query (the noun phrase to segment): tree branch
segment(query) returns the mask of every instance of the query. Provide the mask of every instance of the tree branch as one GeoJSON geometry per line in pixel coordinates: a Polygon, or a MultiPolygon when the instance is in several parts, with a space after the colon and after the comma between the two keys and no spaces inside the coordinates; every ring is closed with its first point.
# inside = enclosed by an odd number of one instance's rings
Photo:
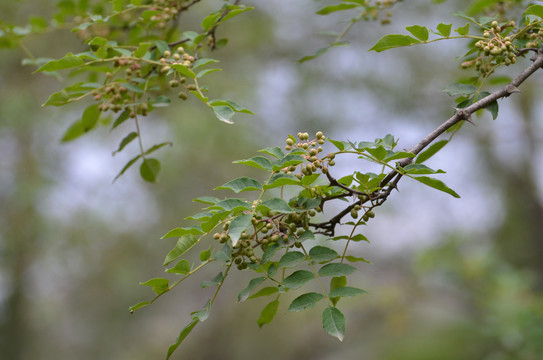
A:
{"type": "MultiPolygon", "coordinates": [[[[471,115],[477,111],[483,109],[499,99],[508,97],[514,93],[521,92],[518,88],[521,84],[539,69],[543,67],[543,50],[539,49],[532,60],[532,64],[523,71],[507,85],[501,88],[467,107],[457,109],[455,114],[436,128],[408,151],[416,155],[443,133],[462,120],[471,122],[471,115]]],[[[323,229],[323,234],[330,236],[334,235],[336,225],[340,224],[341,219],[351,211],[356,204],[361,205],[366,202],[372,200],[378,200],[372,203],[372,207],[380,206],[386,201],[393,189],[397,189],[397,184],[403,176],[398,170],[392,170],[381,182],[381,189],[377,191],[370,197],[366,199],[358,201],[348,206],[326,222],[315,224],[309,224],[318,229],[323,229]]],[[[348,187],[341,184],[328,173],[326,174],[331,186],[337,186],[345,190],[351,195],[360,194],[360,191],[348,187]]],[[[402,168],[412,163],[414,158],[406,158],[398,161],[398,167],[402,168]]]]}

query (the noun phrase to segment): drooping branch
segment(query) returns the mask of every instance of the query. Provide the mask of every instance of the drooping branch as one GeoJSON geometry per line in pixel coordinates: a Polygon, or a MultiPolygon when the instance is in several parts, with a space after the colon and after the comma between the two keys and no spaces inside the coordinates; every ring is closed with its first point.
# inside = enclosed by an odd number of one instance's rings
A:
{"type": "MultiPolygon", "coordinates": [[[[471,115],[477,111],[482,109],[490,105],[499,99],[508,97],[514,93],[520,92],[519,86],[539,69],[543,67],[543,50],[539,49],[532,60],[532,64],[523,71],[508,84],[474,103],[464,108],[458,108],[453,116],[444,122],[431,132],[407,152],[417,155],[419,153],[441,135],[460,121],[467,121],[471,122],[471,115]]],[[[324,234],[330,236],[334,235],[336,225],[340,224],[342,218],[349,213],[357,205],[361,205],[371,200],[371,208],[382,205],[396,187],[403,175],[399,170],[392,170],[381,182],[380,189],[367,198],[360,200],[348,206],[326,222],[311,225],[317,229],[322,229],[324,234]]],[[[328,173],[325,173],[331,186],[338,186],[346,191],[345,196],[353,195],[354,197],[361,192],[341,184],[328,173]]],[[[414,157],[400,160],[397,164],[398,168],[403,168],[413,162],[414,157]]]]}

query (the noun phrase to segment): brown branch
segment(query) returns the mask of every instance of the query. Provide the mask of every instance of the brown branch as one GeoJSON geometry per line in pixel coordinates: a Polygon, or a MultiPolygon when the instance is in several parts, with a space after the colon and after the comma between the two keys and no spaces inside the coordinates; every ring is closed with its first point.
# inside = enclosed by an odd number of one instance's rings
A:
{"type": "MultiPolygon", "coordinates": [[[[501,88],[467,107],[456,110],[455,114],[436,128],[408,151],[416,155],[420,153],[423,149],[434,141],[434,140],[460,121],[466,121],[471,122],[471,115],[477,111],[483,109],[499,99],[508,97],[514,93],[521,92],[518,88],[521,84],[539,69],[543,67],[543,50],[538,50],[536,54],[532,60],[532,64],[523,71],[507,85],[501,88]]],[[[360,205],[368,201],[372,200],[372,207],[380,206],[386,201],[392,190],[397,189],[397,184],[403,176],[398,170],[392,170],[381,182],[381,189],[374,193],[371,197],[363,201],[359,200],[353,204],[350,205],[326,222],[315,224],[309,224],[318,229],[323,229],[324,231],[320,233],[330,236],[334,235],[336,225],[340,224],[341,219],[351,211],[357,204],[360,205]]],[[[353,189],[341,184],[328,173],[326,174],[331,186],[337,186],[349,192],[344,196],[361,194],[360,191],[353,189]]],[[[397,163],[398,167],[402,168],[412,163],[414,158],[406,158],[401,160],[397,163]]]]}

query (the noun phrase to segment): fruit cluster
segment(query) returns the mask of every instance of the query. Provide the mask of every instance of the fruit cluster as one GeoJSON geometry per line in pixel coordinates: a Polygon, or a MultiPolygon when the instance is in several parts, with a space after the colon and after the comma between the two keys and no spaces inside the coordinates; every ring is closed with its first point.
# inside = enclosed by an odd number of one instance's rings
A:
{"type": "MultiPolygon", "coordinates": [[[[171,65],[179,64],[191,69],[195,61],[194,56],[190,55],[185,52],[184,48],[180,46],[176,50],[172,55],[172,51],[165,51],[162,58],[161,57],[159,61],[162,65],[159,71],[162,75],[173,73],[173,79],[168,83],[171,88],[176,88],[180,86],[178,85],[183,85],[185,89],[190,90],[194,90],[196,89],[194,84],[185,85],[186,81],[186,78],[177,73],[172,71],[171,65]]],[[[183,100],[187,100],[187,95],[185,91],[178,92],[178,97],[183,100]]]]}
{"type": "MultiPolygon", "coordinates": [[[[320,131],[316,133],[315,139],[309,140],[309,133],[298,133],[297,135],[299,140],[297,143],[295,138],[291,136],[286,139],[286,143],[285,150],[292,151],[299,149],[306,150],[302,153],[308,163],[299,165],[299,173],[295,175],[300,179],[301,179],[305,176],[311,175],[319,169],[325,174],[329,169],[325,165],[332,166],[336,165],[334,159],[335,155],[331,153],[322,158],[317,157],[323,150],[320,145],[324,144],[326,138],[323,133],[320,131]]],[[[297,170],[298,166],[291,166],[283,169],[283,173],[292,174],[297,170]]]]}
{"type": "Polygon", "coordinates": [[[177,17],[179,12],[178,5],[178,1],[174,0],[154,0],[150,8],[151,11],[156,11],[156,13],[150,17],[151,22],[152,26],[156,24],[157,27],[162,29],[166,27],[167,22],[171,20],[175,20],[177,17]]]}
{"type": "MultiPolygon", "coordinates": [[[[309,229],[309,219],[317,214],[317,210],[310,210],[287,214],[269,211],[265,214],[259,213],[255,213],[251,220],[252,224],[252,231],[243,231],[239,240],[233,247],[232,252],[233,259],[239,270],[247,269],[248,264],[256,264],[262,259],[256,256],[255,249],[260,248],[263,252],[269,247],[275,244],[287,247],[301,247],[300,237],[309,229]]],[[[214,234],[213,238],[221,243],[226,243],[230,238],[229,233],[230,221],[223,223],[223,230],[214,234]]]]}
{"type": "Polygon", "coordinates": [[[517,59],[517,50],[511,37],[502,35],[507,29],[516,27],[514,21],[508,22],[501,25],[496,21],[491,21],[489,29],[483,31],[483,39],[478,41],[473,45],[478,49],[479,53],[477,58],[462,63],[463,68],[473,67],[484,76],[492,73],[497,65],[510,65],[516,63],[517,59]]]}
{"type": "MultiPolygon", "coordinates": [[[[173,74],[173,78],[168,83],[169,87],[176,88],[182,85],[188,90],[195,90],[195,84],[185,85],[187,79],[172,69],[170,65],[180,64],[188,68],[193,66],[195,59],[194,57],[186,53],[183,47],[178,47],[173,54],[170,50],[165,51],[163,55],[159,60],[160,66],[153,62],[146,61],[136,57],[122,55],[113,58],[114,71],[106,73],[106,78],[104,86],[91,92],[95,101],[100,102],[98,109],[103,112],[108,111],[118,112],[127,108],[130,110],[130,117],[134,117],[138,114],[146,116],[151,105],[146,102],[140,103],[135,99],[140,97],[143,92],[139,85],[146,82],[145,79],[155,67],[158,67],[158,75],[165,75],[173,74]],[[122,77],[116,76],[123,73],[122,77]]],[[[183,100],[187,99],[187,94],[184,90],[178,93],[178,97],[183,100]]]]}

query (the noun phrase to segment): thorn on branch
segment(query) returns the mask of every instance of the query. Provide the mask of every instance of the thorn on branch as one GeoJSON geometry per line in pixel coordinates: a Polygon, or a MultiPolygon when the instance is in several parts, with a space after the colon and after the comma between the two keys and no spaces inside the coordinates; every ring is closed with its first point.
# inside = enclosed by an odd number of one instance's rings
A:
{"type": "Polygon", "coordinates": [[[507,95],[505,96],[509,96],[514,93],[519,93],[522,91],[515,86],[511,84],[509,84],[506,89],[507,95]]]}
{"type": "Polygon", "coordinates": [[[461,120],[462,120],[466,121],[475,126],[476,126],[472,119],[471,114],[471,113],[462,109],[456,108],[455,107],[457,117],[461,120]]]}

